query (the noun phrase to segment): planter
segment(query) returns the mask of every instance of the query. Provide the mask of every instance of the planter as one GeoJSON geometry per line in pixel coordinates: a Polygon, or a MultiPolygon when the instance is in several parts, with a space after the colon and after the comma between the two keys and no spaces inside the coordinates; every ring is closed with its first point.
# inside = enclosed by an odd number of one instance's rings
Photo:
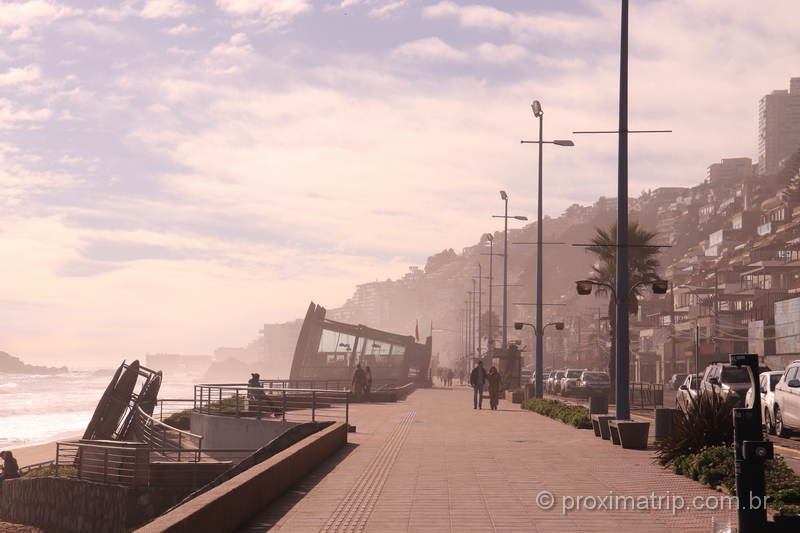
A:
{"type": "Polygon", "coordinates": [[[596,436],[600,437],[604,440],[610,440],[611,436],[609,426],[609,421],[614,419],[615,415],[601,414],[593,414],[591,416],[593,429],[596,436]]]}
{"type": "Polygon", "coordinates": [[[516,404],[521,404],[523,399],[523,394],[521,390],[516,390],[514,391],[506,391],[505,396],[506,400],[516,404]]]}
{"type": "Polygon", "coordinates": [[[775,526],[773,531],[781,533],[795,533],[800,530],[800,514],[774,514],[773,518],[775,526]]]}
{"type": "Polygon", "coordinates": [[[641,422],[629,420],[610,420],[609,427],[613,443],[618,444],[627,449],[638,449],[642,450],[647,449],[649,429],[650,422],[641,422]]]}

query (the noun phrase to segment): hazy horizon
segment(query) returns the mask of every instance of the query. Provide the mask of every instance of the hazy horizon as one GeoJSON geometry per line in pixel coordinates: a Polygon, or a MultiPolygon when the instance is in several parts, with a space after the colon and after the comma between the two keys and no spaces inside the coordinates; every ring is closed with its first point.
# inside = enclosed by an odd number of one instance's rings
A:
{"type": "MultiPolygon", "coordinates": [[[[542,100],[547,138],[573,138],[576,147],[545,149],[545,213],[556,217],[573,203],[591,204],[598,196],[616,196],[616,136],[572,136],[574,130],[617,128],[619,4],[600,0],[472,2],[396,0],[207,0],[131,0],[118,2],[29,0],[0,3],[0,245],[4,283],[0,293],[0,349],[33,364],[103,366],[154,352],[210,354],[217,346],[241,346],[256,337],[262,324],[302,318],[310,299],[332,308],[343,304],[358,283],[397,277],[438,251],[474,244],[482,233],[500,228],[498,189],[508,190],[513,214],[535,215],[537,148],[518,143],[537,134],[530,100],[542,100]]],[[[639,0],[631,4],[630,125],[632,129],[673,129],[673,134],[631,136],[630,195],[658,186],[691,186],[703,181],[707,166],[726,157],[756,157],[758,99],[800,75],[800,51],[795,47],[797,2],[777,1],[755,7],[751,2],[639,0]]]]}

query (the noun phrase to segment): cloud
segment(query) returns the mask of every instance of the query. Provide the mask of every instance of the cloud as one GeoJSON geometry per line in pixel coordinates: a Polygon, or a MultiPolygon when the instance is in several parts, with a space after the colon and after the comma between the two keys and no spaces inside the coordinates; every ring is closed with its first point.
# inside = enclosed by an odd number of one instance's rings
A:
{"type": "Polygon", "coordinates": [[[477,48],[477,55],[483,60],[492,63],[510,63],[518,61],[526,57],[528,53],[524,47],[516,44],[498,45],[486,42],[481,44],[477,48]]]}
{"type": "Polygon", "coordinates": [[[407,0],[396,0],[387,2],[382,5],[374,7],[369,11],[369,16],[375,18],[385,18],[389,16],[394,12],[402,8],[407,5],[407,0]]]}
{"type": "Polygon", "coordinates": [[[45,108],[37,109],[26,108],[18,106],[13,102],[4,98],[0,98],[0,129],[12,128],[21,123],[41,122],[48,119],[52,114],[50,110],[45,108]]]}
{"type": "Polygon", "coordinates": [[[6,2],[0,3],[0,29],[11,29],[9,39],[14,40],[22,40],[30,38],[33,34],[33,28],[45,26],[59,19],[77,14],[81,11],[49,0],[30,0],[19,2],[6,2]]]}
{"type": "Polygon", "coordinates": [[[147,0],[139,14],[144,18],[152,19],[161,18],[178,18],[190,15],[195,12],[195,7],[187,3],[183,0],[147,0]]]}
{"type": "Polygon", "coordinates": [[[393,55],[397,57],[406,58],[414,60],[435,61],[463,61],[467,59],[468,55],[464,52],[449,45],[437,37],[429,37],[402,44],[393,51],[393,55]]]}
{"type": "Polygon", "coordinates": [[[256,24],[263,25],[268,29],[274,29],[282,27],[290,23],[298,16],[311,11],[311,6],[307,0],[216,0],[217,7],[229,16],[235,17],[240,24],[256,24]]]}
{"type": "Polygon", "coordinates": [[[37,81],[41,78],[41,71],[39,67],[35,65],[28,65],[24,67],[18,67],[12,68],[5,72],[0,74],[0,86],[11,86],[24,84],[37,81]]]}
{"type": "Polygon", "coordinates": [[[182,23],[165,30],[167,34],[175,36],[181,36],[190,35],[195,33],[199,31],[199,28],[194,26],[190,26],[184,23],[182,23]]]}

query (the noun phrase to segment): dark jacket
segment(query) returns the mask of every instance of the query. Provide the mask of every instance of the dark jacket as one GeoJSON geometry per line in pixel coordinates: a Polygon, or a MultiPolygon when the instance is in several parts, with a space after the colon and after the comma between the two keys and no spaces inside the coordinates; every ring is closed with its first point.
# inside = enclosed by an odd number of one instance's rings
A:
{"type": "Polygon", "coordinates": [[[7,458],[7,456],[4,460],[3,476],[6,478],[14,478],[19,477],[19,471],[18,464],[15,458],[7,458]]]}
{"type": "Polygon", "coordinates": [[[485,369],[481,366],[476,366],[472,371],[470,375],[470,385],[474,387],[477,386],[481,386],[485,384],[487,374],[485,369]]]}

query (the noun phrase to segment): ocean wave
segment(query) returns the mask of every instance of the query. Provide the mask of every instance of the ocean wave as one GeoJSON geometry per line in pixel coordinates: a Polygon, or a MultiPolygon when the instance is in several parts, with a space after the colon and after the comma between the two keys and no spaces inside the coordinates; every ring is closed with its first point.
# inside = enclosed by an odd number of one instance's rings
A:
{"type": "Polygon", "coordinates": [[[7,382],[9,383],[0,383],[0,393],[6,393],[15,392],[15,390],[20,386],[16,383],[12,382],[7,382]]]}

